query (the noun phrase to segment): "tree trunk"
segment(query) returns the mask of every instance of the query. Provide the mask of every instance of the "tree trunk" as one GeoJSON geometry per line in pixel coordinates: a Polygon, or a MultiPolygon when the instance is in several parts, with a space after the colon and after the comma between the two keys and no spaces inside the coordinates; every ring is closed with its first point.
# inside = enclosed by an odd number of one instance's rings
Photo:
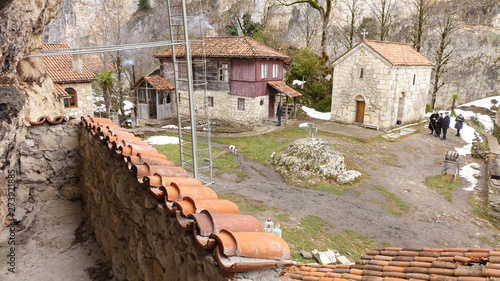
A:
{"type": "Polygon", "coordinates": [[[105,104],[106,112],[106,117],[109,118],[110,118],[110,98],[109,93],[107,88],[103,88],[103,96],[105,104]]]}

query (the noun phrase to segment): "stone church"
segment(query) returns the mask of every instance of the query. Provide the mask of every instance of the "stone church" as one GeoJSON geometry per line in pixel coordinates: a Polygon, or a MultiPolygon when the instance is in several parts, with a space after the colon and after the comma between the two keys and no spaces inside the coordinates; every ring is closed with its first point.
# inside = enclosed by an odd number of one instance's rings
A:
{"type": "Polygon", "coordinates": [[[421,119],[425,113],[427,95],[430,85],[430,81],[433,63],[407,44],[401,43],[379,42],[366,40],[360,43],[333,62],[333,83],[331,113],[331,119],[338,122],[363,124],[367,127],[379,129],[387,129],[400,124],[408,123],[421,119]]]}

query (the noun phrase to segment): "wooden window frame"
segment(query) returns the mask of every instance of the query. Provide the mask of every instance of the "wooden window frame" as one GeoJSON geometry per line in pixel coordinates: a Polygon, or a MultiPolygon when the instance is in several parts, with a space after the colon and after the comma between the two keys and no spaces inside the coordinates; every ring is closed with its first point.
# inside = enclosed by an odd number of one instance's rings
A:
{"type": "Polygon", "coordinates": [[[218,82],[225,83],[229,83],[229,63],[225,62],[219,64],[219,69],[218,82]]]}
{"type": "Polygon", "coordinates": [[[245,111],[245,99],[243,98],[238,98],[238,105],[237,103],[238,110],[245,111]]]}
{"type": "Polygon", "coordinates": [[[67,108],[74,108],[78,107],[77,94],[76,90],[75,90],[72,88],[66,88],[65,90],[68,94],[70,97],[64,99],[64,107],[67,108]],[[71,101],[73,98],[73,104],[72,106],[71,101]]]}
{"type": "Polygon", "coordinates": [[[214,97],[210,96],[206,97],[208,98],[207,103],[208,101],[208,107],[213,107],[214,105],[214,97]]]}

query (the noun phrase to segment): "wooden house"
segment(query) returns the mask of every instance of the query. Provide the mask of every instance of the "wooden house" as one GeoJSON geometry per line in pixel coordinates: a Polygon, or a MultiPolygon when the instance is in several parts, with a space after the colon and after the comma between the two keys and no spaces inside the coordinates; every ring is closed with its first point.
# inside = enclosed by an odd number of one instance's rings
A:
{"type": "MultiPolygon", "coordinates": [[[[274,118],[278,101],[282,101],[285,106],[290,98],[296,105],[296,99],[302,95],[283,82],[284,72],[284,65],[290,61],[290,57],[278,51],[248,37],[206,37],[205,42],[205,57],[200,41],[191,41],[191,50],[193,61],[193,74],[195,83],[195,104],[200,105],[204,103],[208,103],[211,122],[250,127],[260,124],[269,119],[274,118]],[[207,100],[203,100],[202,89],[195,81],[202,81],[203,65],[194,61],[206,60],[207,100]]],[[[160,60],[160,75],[169,81],[174,81],[172,48],[168,47],[156,53],[155,57],[160,60]]],[[[178,64],[179,81],[177,85],[182,100],[187,99],[186,86],[186,64],[178,64]]],[[[184,46],[175,46],[175,56],[182,61],[186,54],[184,46]]]]}
{"type": "Polygon", "coordinates": [[[154,73],[153,75],[143,76],[132,86],[135,94],[135,103],[137,107],[137,115],[139,119],[167,119],[175,117],[175,110],[174,103],[175,99],[173,90],[175,89],[169,82],[162,77],[154,73]]]}

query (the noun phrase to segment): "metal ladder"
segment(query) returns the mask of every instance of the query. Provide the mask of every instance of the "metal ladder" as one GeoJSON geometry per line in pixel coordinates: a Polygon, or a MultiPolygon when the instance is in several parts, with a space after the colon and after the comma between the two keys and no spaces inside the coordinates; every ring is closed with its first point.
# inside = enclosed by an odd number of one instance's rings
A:
{"type": "Polygon", "coordinates": [[[204,37],[203,9],[201,0],[194,0],[189,3],[189,12],[186,8],[186,0],[167,0],[170,29],[170,38],[172,42],[184,44],[172,49],[172,56],[176,102],[181,166],[206,185],[213,184],[213,169],[211,139],[211,124],[209,118],[207,93],[205,44],[204,37]],[[185,48],[187,56],[176,57],[176,49],[185,48]],[[192,44],[196,46],[198,55],[193,58],[190,56],[192,44]]]}

